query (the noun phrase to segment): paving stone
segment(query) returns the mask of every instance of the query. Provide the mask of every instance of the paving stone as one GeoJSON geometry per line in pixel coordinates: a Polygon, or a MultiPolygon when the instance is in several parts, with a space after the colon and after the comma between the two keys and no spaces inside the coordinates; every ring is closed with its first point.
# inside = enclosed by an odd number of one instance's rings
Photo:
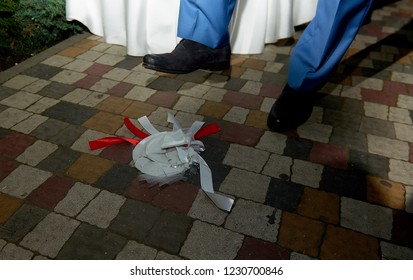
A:
{"type": "Polygon", "coordinates": [[[121,116],[105,112],[98,112],[97,114],[93,116],[85,122],[84,122],[83,126],[92,130],[98,131],[109,134],[113,134],[121,127],[123,123],[123,119],[121,116]]]}
{"type": "Polygon", "coordinates": [[[42,97],[39,95],[30,93],[22,91],[19,91],[11,96],[0,101],[1,104],[23,110],[39,100],[42,97]]]}
{"type": "Polygon", "coordinates": [[[38,79],[39,78],[32,77],[25,75],[17,75],[4,83],[3,86],[6,87],[14,89],[21,89],[32,83],[36,82],[38,79]]]}
{"type": "Polygon", "coordinates": [[[223,120],[229,121],[230,122],[242,124],[245,123],[248,113],[249,115],[249,111],[250,110],[242,108],[233,106],[228,112],[227,112],[223,118],[223,120]]]}
{"type": "Polygon", "coordinates": [[[396,245],[383,241],[380,244],[382,255],[382,259],[389,260],[412,260],[413,258],[413,250],[409,248],[396,245]]]}
{"type": "Polygon", "coordinates": [[[310,153],[313,145],[313,141],[308,140],[294,137],[287,137],[286,146],[283,155],[296,159],[298,159],[307,160],[310,153]]]}
{"type": "Polygon", "coordinates": [[[108,260],[115,259],[116,255],[120,252],[125,245],[127,241],[125,238],[106,230],[87,224],[81,224],[72,235],[60,251],[56,258],[56,259],[69,260],[108,260]]]}
{"type": "Polygon", "coordinates": [[[173,108],[173,109],[178,111],[182,111],[195,114],[199,109],[205,102],[204,100],[187,96],[181,96],[173,108]]]}
{"type": "Polygon", "coordinates": [[[393,213],[393,222],[392,239],[392,243],[402,246],[413,248],[413,241],[410,237],[413,233],[413,214],[402,211],[394,210],[393,213]]]}
{"type": "Polygon", "coordinates": [[[35,142],[35,138],[22,134],[12,132],[0,138],[0,153],[3,158],[15,159],[15,158],[23,152],[28,147],[33,143],[35,142]]]}
{"type": "Polygon", "coordinates": [[[368,176],[367,179],[367,201],[395,209],[404,210],[405,208],[405,189],[402,184],[379,178],[368,176]]]}
{"type": "Polygon", "coordinates": [[[83,106],[66,102],[61,102],[46,110],[43,115],[69,123],[76,125],[80,125],[90,118],[94,116],[98,112],[96,109],[83,106]],[[70,114],[67,113],[70,112],[70,114]]]}
{"type": "Polygon", "coordinates": [[[180,255],[186,258],[190,259],[207,260],[205,259],[216,260],[220,259],[223,260],[227,260],[234,259],[242,245],[244,237],[240,234],[212,225],[199,221],[195,221],[183,246],[180,252],[180,255]]]}
{"type": "Polygon", "coordinates": [[[7,109],[1,112],[0,113],[0,127],[8,129],[14,126],[20,122],[26,119],[32,115],[32,113],[13,108],[7,108],[7,109]]]}
{"type": "Polygon", "coordinates": [[[226,122],[222,129],[221,139],[230,142],[246,146],[256,146],[262,136],[263,130],[261,129],[245,125],[235,123],[231,122],[226,122]]]}
{"type": "Polygon", "coordinates": [[[125,237],[139,241],[143,241],[155,224],[160,218],[162,210],[149,204],[133,200],[128,199],[119,210],[119,213],[110,225],[109,230],[113,231],[120,234],[125,237]]]}
{"type": "Polygon", "coordinates": [[[320,143],[315,143],[312,148],[311,152],[308,159],[312,162],[336,168],[342,169],[346,169],[348,165],[348,150],[344,148],[336,146],[330,144],[320,143]]]}
{"type": "Polygon", "coordinates": [[[323,165],[300,160],[294,160],[292,167],[291,181],[296,183],[315,188],[318,188],[322,177],[323,169],[323,165]]]}
{"type": "Polygon", "coordinates": [[[216,102],[221,102],[223,99],[227,91],[223,89],[215,88],[210,88],[207,93],[203,96],[203,100],[204,99],[216,102]]]}
{"type": "Polygon", "coordinates": [[[93,150],[90,149],[89,142],[95,140],[107,137],[111,136],[110,135],[100,132],[88,129],[74,142],[70,148],[77,151],[93,155],[97,155],[101,153],[102,151],[101,149],[93,150]]]}
{"type": "Polygon", "coordinates": [[[309,188],[304,188],[301,200],[297,210],[298,214],[311,218],[319,220],[327,223],[331,223],[336,225],[339,223],[340,215],[340,198],[338,195],[309,188]]]}
{"type": "Polygon", "coordinates": [[[68,57],[60,55],[54,55],[41,62],[44,64],[57,67],[60,67],[74,60],[73,58],[68,57]]]}
{"type": "Polygon", "coordinates": [[[35,189],[45,181],[52,175],[50,172],[43,171],[35,168],[24,165],[20,165],[7,177],[0,183],[0,191],[2,192],[18,198],[25,198],[35,189]]]}
{"type": "MultiPolygon", "coordinates": [[[[132,72],[122,81],[124,82],[140,86],[145,87],[152,83],[154,81],[159,77],[157,76],[152,74],[139,72],[132,72]]],[[[153,87],[150,88],[154,89],[153,87]]]]}
{"type": "Polygon", "coordinates": [[[201,139],[205,146],[205,150],[201,154],[202,158],[209,164],[213,162],[221,163],[224,159],[230,146],[230,144],[217,138],[213,137],[206,137],[201,139]]]}
{"type": "Polygon", "coordinates": [[[39,168],[51,172],[55,174],[59,174],[61,175],[65,173],[68,169],[77,159],[80,155],[80,153],[67,148],[59,147],[56,151],[52,153],[45,159],[36,166],[39,168]]]}
{"type": "Polygon", "coordinates": [[[349,198],[343,197],[341,200],[341,220],[340,224],[344,227],[377,237],[389,240],[391,237],[392,221],[393,223],[392,213],[391,209],[359,201],[349,198]]]}
{"type": "Polygon", "coordinates": [[[39,139],[46,140],[46,141],[58,134],[62,131],[67,127],[69,126],[69,124],[65,122],[50,118],[48,118],[48,119],[31,132],[30,135],[32,135],[39,139]]]}
{"type": "Polygon", "coordinates": [[[138,243],[134,241],[129,241],[119,254],[117,255],[116,259],[119,260],[152,260],[156,258],[157,254],[158,253],[156,249],[138,243]]]}
{"type": "Polygon", "coordinates": [[[54,144],[40,140],[38,140],[30,146],[21,154],[15,159],[20,162],[31,166],[35,166],[50,155],[52,153],[58,149],[58,146],[54,144]]]}
{"type": "Polygon", "coordinates": [[[52,210],[56,205],[67,193],[74,183],[73,181],[65,177],[56,176],[52,176],[41,185],[29,195],[26,201],[39,207],[47,209],[52,210]]]}
{"type": "Polygon", "coordinates": [[[74,184],[72,188],[68,191],[66,196],[57,204],[54,210],[58,213],[61,213],[67,216],[71,217],[75,217],[97,194],[100,190],[91,186],[79,182],[74,184]]]}
{"type": "Polygon", "coordinates": [[[394,107],[390,107],[389,112],[389,121],[396,122],[395,124],[396,126],[396,123],[411,124],[409,125],[413,124],[413,119],[410,111],[406,109],[403,109],[394,107]]]}
{"type": "Polygon", "coordinates": [[[80,224],[78,221],[53,213],[51,213],[40,222],[31,232],[26,235],[20,243],[21,246],[28,248],[31,250],[36,251],[43,255],[53,258],[56,257],[59,251],[75,230],[80,224]]]}
{"type": "Polygon", "coordinates": [[[283,247],[311,257],[316,257],[319,255],[320,247],[325,231],[325,227],[322,222],[286,212],[283,212],[280,226],[278,239],[277,243],[283,247]]]}
{"type": "Polygon", "coordinates": [[[73,145],[76,140],[86,131],[86,128],[74,125],[68,124],[70,125],[65,126],[62,130],[50,138],[49,141],[51,142],[65,147],[69,147],[73,145]]]}
{"type": "Polygon", "coordinates": [[[80,220],[102,228],[107,228],[110,224],[112,220],[116,217],[119,212],[120,208],[126,200],[124,197],[105,191],[102,191],[98,196],[91,201],[88,205],[76,218],[80,220]]]}
{"type": "Polygon", "coordinates": [[[354,151],[350,150],[349,155],[349,168],[360,171],[365,174],[370,175],[376,176],[382,178],[387,178],[389,169],[389,159],[382,156],[367,153],[363,152],[354,151]]]}
{"type": "Polygon", "coordinates": [[[220,187],[220,191],[228,194],[262,203],[265,201],[266,196],[268,188],[271,178],[255,173],[243,170],[237,168],[233,168],[223,182],[220,187]]]}
{"type": "Polygon", "coordinates": [[[130,184],[134,178],[138,177],[138,173],[136,169],[127,165],[121,164],[114,164],[112,168],[105,173],[96,183],[96,186],[111,192],[119,194],[123,194],[126,189],[130,184]]]}
{"type": "Polygon", "coordinates": [[[297,131],[300,137],[314,141],[317,141],[323,143],[328,143],[333,130],[333,127],[329,125],[308,122],[298,127],[297,131]]]}
{"type": "Polygon", "coordinates": [[[58,100],[46,97],[44,97],[40,99],[32,105],[25,110],[36,114],[40,114],[42,113],[49,108],[52,107],[58,103],[60,102],[58,100]]]}
{"type": "Polygon", "coordinates": [[[332,134],[330,138],[330,144],[340,147],[345,147],[351,150],[354,150],[363,152],[367,152],[368,148],[366,135],[363,133],[351,130],[350,129],[334,128],[332,134]]]}
{"type": "Polygon", "coordinates": [[[83,154],[78,158],[72,166],[67,170],[66,175],[85,183],[92,184],[96,183],[107,171],[111,169],[114,163],[111,161],[91,155],[83,154]]]}
{"type": "Polygon", "coordinates": [[[365,175],[363,171],[357,170],[342,170],[325,167],[320,185],[320,189],[329,192],[335,193],[341,196],[350,197],[355,199],[366,200],[366,184],[365,175]]]}
{"type": "Polygon", "coordinates": [[[60,98],[60,100],[68,102],[77,104],[79,103],[88,97],[92,92],[89,90],[84,89],[80,88],[77,88],[60,98]]]}
{"type": "Polygon", "coordinates": [[[21,206],[23,204],[23,200],[1,193],[0,194],[0,224],[4,224],[21,206]]]}
{"type": "Polygon", "coordinates": [[[336,129],[337,128],[339,128],[349,130],[358,131],[358,130],[360,126],[362,117],[360,115],[356,115],[346,112],[336,111],[338,110],[325,109],[324,112],[324,124],[332,126],[336,129]]]}
{"type": "Polygon", "coordinates": [[[236,203],[227,219],[225,226],[228,229],[244,234],[268,241],[272,242],[276,242],[278,233],[281,216],[281,211],[268,206],[240,199],[236,203]]]}
{"type": "Polygon", "coordinates": [[[389,115],[389,106],[381,104],[378,104],[370,102],[364,102],[364,107],[365,115],[368,117],[375,118],[383,120],[387,120],[387,119],[389,115]]]}
{"type": "Polygon", "coordinates": [[[173,92],[157,91],[159,92],[154,93],[152,96],[147,99],[147,102],[154,105],[163,107],[168,108],[172,108],[179,98],[179,95],[173,92]]]}
{"type": "Polygon", "coordinates": [[[264,133],[256,147],[258,149],[282,155],[286,147],[287,143],[287,136],[280,134],[266,131],[264,133]]]}
{"type": "Polygon", "coordinates": [[[2,100],[9,97],[13,95],[17,92],[18,92],[18,90],[2,86],[1,84],[0,86],[0,100],[2,100]]]}
{"type": "Polygon", "coordinates": [[[76,89],[72,85],[68,85],[60,83],[55,82],[51,82],[51,83],[43,88],[38,94],[42,95],[42,96],[54,99],[59,99],[76,89]]]}
{"type": "Polygon", "coordinates": [[[5,240],[0,239],[0,252],[7,243],[5,240]]]}
{"type": "Polygon", "coordinates": [[[379,243],[377,239],[360,233],[338,227],[328,226],[326,232],[325,238],[321,247],[320,258],[327,260],[339,259],[340,260],[375,260],[380,259],[378,255],[379,248],[379,243]],[[352,247],[348,245],[352,243],[352,247]]]}
{"type": "Polygon", "coordinates": [[[13,215],[5,224],[0,227],[0,237],[10,242],[16,242],[22,239],[29,231],[49,214],[49,211],[42,209],[38,207],[27,204],[23,204],[13,215]]]}
{"type": "Polygon", "coordinates": [[[290,157],[282,156],[276,154],[272,154],[269,159],[266,163],[264,168],[262,172],[262,174],[277,178],[283,179],[287,179],[291,177],[291,167],[293,163],[292,159],[290,157]]]}
{"type": "Polygon", "coordinates": [[[363,117],[360,128],[360,132],[367,134],[369,134],[379,136],[390,138],[394,138],[396,137],[395,130],[393,123],[386,121],[376,119],[372,118],[367,118],[363,117]]]}
{"type": "Polygon", "coordinates": [[[399,124],[395,123],[394,125],[396,130],[396,138],[403,141],[409,142],[413,142],[413,126],[411,125],[399,124]]]}
{"type": "Polygon", "coordinates": [[[413,96],[402,95],[402,94],[398,96],[398,100],[397,105],[398,107],[410,110],[413,110],[413,96]]]}
{"type": "Polygon", "coordinates": [[[273,178],[269,186],[268,191],[266,198],[265,204],[266,204],[275,208],[292,212],[296,212],[303,194],[304,186],[300,185],[294,183],[273,178]]]}
{"type": "Polygon", "coordinates": [[[53,76],[50,80],[52,81],[69,85],[71,85],[82,79],[86,76],[86,74],[77,72],[70,70],[64,70],[53,76]]]}
{"type": "Polygon", "coordinates": [[[0,251],[0,260],[29,260],[33,257],[33,252],[30,251],[17,246],[15,244],[9,243],[1,250],[0,251]]]}
{"type": "Polygon", "coordinates": [[[186,216],[176,213],[168,211],[163,211],[158,219],[148,233],[144,240],[145,244],[158,248],[170,253],[174,254],[178,253],[184,242],[187,236],[187,233],[192,223],[192,219],[186,216]]]}
{"type": "Polygon", "coordinates": [[[240,249],[236,258],[238,260],[289,260],[289,251],[275,244],[264,242],[260,240],[250,237],[246,237],[243,244],[242,248],[240,249]]]}
{"type": "Polygon", "coordinates": [[[156,258],[156,260],[181,260],[183,259],[175,255],[172,255],[162,251],[158,251],[156,258]]]}
{"type": "Polygon", "coordinates": [[[189,211],[188,216],[192,217],[192,218],[207,222],[219,226],[223,224],[228,214],[215,206],[204,192],[199,191],[196,198],[189,211]]]}
{"type": "Polygon", "coordinates": [[[268,159],[270,153],[263,151],[258,151],[250,147],[247,147],[235,144],[232,144],[229,149],[224,159],[223,163],[228,165],[255,172],[260,172],[268,159]]]}
{"type": "Polygon", "coordinates": [[[152,204],[157,207],[178,213],[187,214],[199,190],[199,187],[188,183],[178,182],[160,189],[160,192],[153,197],[152,204]]]}
{"type": "Polygon", "coordinates": [[[400,182],[408,185],[412,183],[413,181],[413,164],[408,162],[391,159],[390,162],[390,166],[389,179],[394,181],[396,182],[400,182]]]}
{"type": "Polygon", "coordinates": [[[241,92],[228,91],[225,95],[222,101],[223,102],[230,105],[238,107],[248,109],[257,110],[259,109],[263,99],[263,97],[252,94],[241,93],[241,92]]]}
{"type": "Polygon", "coordinates": [[[22,72],[25,75],[41,79],[48,80],[62,71],[62,69],[58,67],[45,64],[40,63],[42,64],[37,64],[30,68],[22,72]]]}
{"type": "Polygon", "coordinates": [[[42,116],[40,115],[36,115],[36,114],[31,116],[25,120],[12,127],[13,130],[20,132],[24,134],[29,134],[36,128],[41,124],[47,120],[47,117],[42,116]]]}

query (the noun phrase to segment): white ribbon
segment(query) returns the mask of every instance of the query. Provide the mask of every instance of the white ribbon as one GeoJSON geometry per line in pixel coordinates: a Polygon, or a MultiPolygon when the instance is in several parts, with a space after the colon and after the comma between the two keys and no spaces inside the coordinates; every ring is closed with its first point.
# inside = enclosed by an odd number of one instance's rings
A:
{"type": "Polygon", "coordinates": [[[150,122],[146,116],[139,118],[139,122],[145,130],[151,134],[136,145],[133,151],[133,160],[137,169],[144,173],[141,178],[147,181],[151,184],[160,184],[160,185],[172,183],[182,179],[185,172],[196,162],[200,168],[200,180],[202,189],[218,208],[229,212],[233,206],[234,200],[221,194],[215,193],[213,186],[212,174],[211,170],[206,162],[198,153],[205,150],[203,143],[198,140],[194,140],[194,136],[205,123],[197,121],[193,123],[186,133],[183,132],[181,127],[172,114],[168,113],[168,122],[173,123],[173,131],[169,132],[159,132],[150,122]]]}

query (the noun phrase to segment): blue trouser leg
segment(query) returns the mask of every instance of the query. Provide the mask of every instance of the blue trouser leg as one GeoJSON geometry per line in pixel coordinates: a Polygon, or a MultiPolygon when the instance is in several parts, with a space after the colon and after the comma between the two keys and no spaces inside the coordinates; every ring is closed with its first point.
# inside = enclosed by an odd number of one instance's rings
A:
{"type": "Polygon", "coordinates": [[[293,51],[290,61],[288,84],[294,89],[300,92],[312,92],[317,90],[324,86],[349,47],[363,23],[365,17],[369,10],[373,0],[319,0],[315,17],[304,31],[293,51]]]}
{"type": "Polygon", "coordinates": [[[220,47],[229,44],[228,26],[232,16],[236,0],[180,0],[180,9],[178,25],[178,37],[192,40],[212,48],[220,47]]]}

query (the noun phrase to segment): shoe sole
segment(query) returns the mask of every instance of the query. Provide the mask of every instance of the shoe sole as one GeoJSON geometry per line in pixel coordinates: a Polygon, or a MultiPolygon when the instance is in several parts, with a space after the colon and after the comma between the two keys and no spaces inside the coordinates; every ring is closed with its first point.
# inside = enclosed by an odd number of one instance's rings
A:
{"type": "Polygon", "coordinates": [[[150,64],[144,63],[142,64],[145,68],[161,72],[169,73],[174,74],[185,74],[193,72],[199,69],[203,70],[216,71],[222,71],[226,70],[230,68],[230,62],[228,61],[224,61],[226,62],[209,63],[198,68],[187,70],[166,69],[160,68],[150,64]]]}

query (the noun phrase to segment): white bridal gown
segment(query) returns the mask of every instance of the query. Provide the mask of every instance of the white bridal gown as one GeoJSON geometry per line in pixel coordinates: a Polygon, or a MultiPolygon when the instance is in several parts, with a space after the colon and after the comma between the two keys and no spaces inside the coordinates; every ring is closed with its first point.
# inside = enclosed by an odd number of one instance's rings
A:
{"type": "MultiPolygon", "coordinates": [[[[176,36],[180,0],[66,0],[66,16],[68,20],[76,20],[84,24],[92,33],[104,37],[104,42],[126,46],[128,55],[141,56],[150,53],[163,53],[172,51],[180,39],[176,36]]],[[[232,52],[239,54],[255,54],[262,53],[265,44],[273,43],[280,39],[290,37],[294,31],[294,27],[311,21],[315,14],[317,0],[238,0],[229,29],[230,29],[232,52]]]]}

